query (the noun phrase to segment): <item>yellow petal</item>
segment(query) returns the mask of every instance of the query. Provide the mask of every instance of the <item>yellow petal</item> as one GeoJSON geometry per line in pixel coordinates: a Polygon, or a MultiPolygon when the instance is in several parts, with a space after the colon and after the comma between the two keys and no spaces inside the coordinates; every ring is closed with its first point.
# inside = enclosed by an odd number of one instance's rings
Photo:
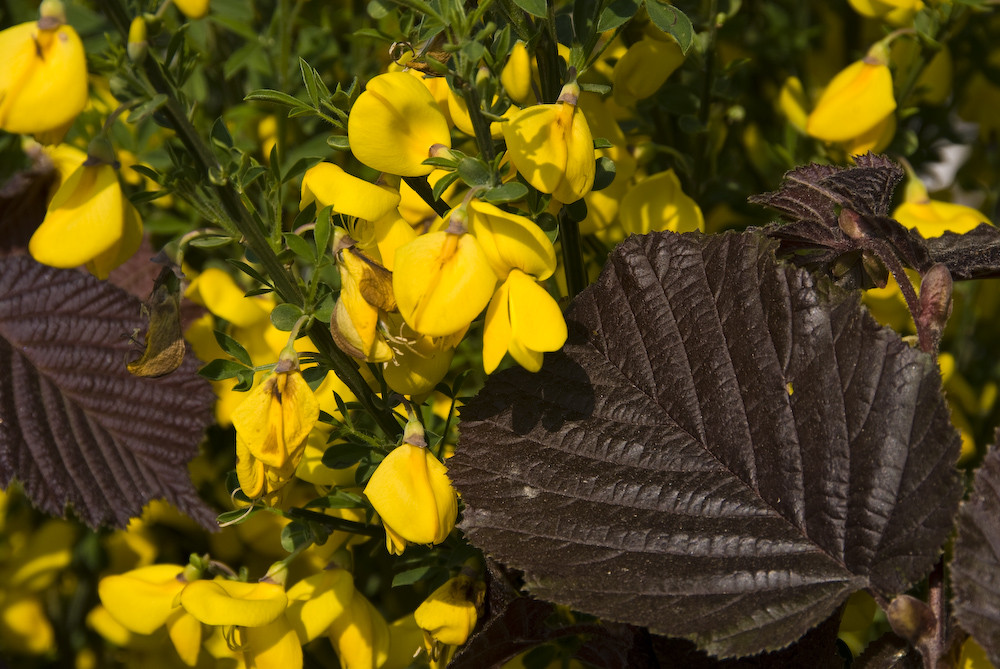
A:
{"type": "Polygon", "coordinates": [[[570,105],[563,105],[576,110],[572,115],[570,125],[564,136],[568,151],[565,173],[557,188],[552,192],[553,199],[566,204],[577,201],[589,192],[593,185],[596,172],[595,151],[593,147],[593,138],[584,112],[570,105]]]}
{"type": "Polygon", "coordinates": [[[265,308],[266,301],[256,298],[248,298],[244,296],[244,290],[240,288],[229,274],[218,268],[209,267],[191,281],[185,292],[185,297],[207,308],[214,314],[238,327],[249,327],[262,322],[268,322],[269,310],[265,308]]]}
{"type": "Polygon", "coordinates": [[[278,468],[287,466],[293,454],[300,451],[308,435],[318,419],[319,406],[314,394],[297,370],[291,372],[275,374],[267,378],[253,389],[232,415],[233,424],[236,429],[238,438],[254,457],[270,467],[278,468]]]}
{"type": "Polygon", "coordinates": [[[98,593],[105,608],[116,621],[130,631],[140,634],[150,634],[164,625],[168,617],[174,609],[174,599],[185,587],[185,583],[177,578],[184,570],[181,565],[159,564],[141,568],[119,575],[114,575],[103,578],[98,585],[98,593]]]}
{"type": "Polygon", "coordinates": [[[143,229],[140,214],[129,201],[123,201],[124,210],[124,220],[121,238],[112,246],[86,263],[87,269],[99,279],[106,279],[111,271],[121,265],[136,253],[142,241],[143,229]]]}
{"type": "Polygon", "coordinates": [[[475,583],[468,576],[460,575],[449,580],[433,592],[414,612],[414,619],[418,626],[429,634],[434,640],[443,644],[457,646],[465,642],[475,626],[478,619],[475,600],[477,599],[475,583]]]}
{"type": "Polygon", "coordinates": [[[346,173],[341,167],[330,163],[322,162],[307,170],[303,178],[301,192],[300,209],[304,209],[310,202],[316,201],[318,210],[331,205],[334,211],[340,214],[371,221],[381,218],[395,209],[399,203],[400,197],[398,190],[382,185],[374,184],[346,173]]]}
{"type": "Polygon", "coordinates": [[[518,171],[532,186],[545,193],[552,193],[559,185],[566,170],[569,149],[565,140],[566,130],[571,126],[571,119],[560,119],[560,107],[571,107],[562,103],[538,105],[523,109],[513,116],[511,120],[501,127],[508,151],[508,156],[518,171]]]}
{"type": "Polygon", "coordinates": [[[354,591],[353,576],[348,570],[333,568],[310,576],[296,583],[287,593],[289,601],[286,617],[298,635],[300,643],[304,644],[318,637],[328,630],[334,619],[340,615],[349,607],[354,591]]]}
{"type": "Polygon", "coordinates": [[[488,303],[496,282],[496,276],[475,239],[470,234],[457,235],[441,231],[424,235],[397,250],[394,263],[393,289],[401,315],[409,326],[418,332],[430,336],[445,336],[466,327],[488,303]]]}
{"type": "Polygon", "coordinates": [[[166,622],[168,635],[182,661],[188,666],[196,666],[201,647],[202,631],[202,624],[182,608],[178,607],[171,613],[166,622]]]}
{"type": "Polygon", "coordinates": [[[266,480],[264,463],[254,457],[245,443],[237,434],[236,449],[236,471],[241,490],[249,499],[255,499],[261,496],[265,491],[266,480]]]}
{"type": "Polygon", "coordinates": [[[0,606],[0,642],[7,652],[12,652],[40,655],[46,654],[54,649],[54,633],[41,600],[30,593],[9,593],[0,606]]]}
{"type": "Polygon", "coordinates": [[[510,286],[509,281],[505,281],[497,290],[490,302],[485,319],[483,341],[483,363],[485,372],[490,375],[498,366],[507,352],[511,341],[511,329],[509,307],[509,294],[510,286]]]}
{"type": "Polygon", "coordinates": [[[623,106],[629,106],[640,100],[652,96],[684,61],[684,55],[677,41],[672,38],[668,40],[642,39],[632,45],[624,55],[616,62],[613,72],[613,93],[616,102],[623,106]]]}
{"type": "Polygon", "coordinates": [[[421,162],[428,158],[431,147],[437,143],[450,148],[451,144],[448,124],[429,91],[422,83],[406,73],[390,72],[373,78],[353,106],[348,121],[348,136],[352,152],[363,163],[376,170],[402,176],[420,176],[429,174],[434,168],[421,162]]]}
{"type": "Polygon", "coordinates": [[[806,127],[808,134],[822,140],[830,142],[846,141],[863,134],[882,121],[897,108],[893,94],[891,72],[886,64],[870,64],[862,60],[850,65],[835,76],[823,92],[814,109],[807,119],[806,127]]]}
{"type": "Polygon", "coordinates": [[[36,22],[22,24],[0,31],[0,87],[0,128],[8,132],[29,134],[49,132],[69,125],[83,109],[87,101],[87,72],[84,48],[78,34],[71,26],[63,25],[53,30],[41,30],[36,22]]]}
{"type": "Polygon", "coordinates": [[[531,58],[523,41],[518,40],[513,47],[501,74],[501,82],[509,97],[517,104],[526,105],[535,101],[532,86],[531,58]]]}
{"type": "Polygon", "coordinates": [[[247,627],[258,627],[273,622],[284,613],[287,602],[285,591],[280,585],[265,582],[251,583],[221,579],[212,581],[206,580],[198,580],[187,585],[181,593],[180,604],[195,618],[208,625],[235,625],[247,627]]]}
{"type": "Polygon", "coordinates": [[[672,169],[654,175],[645,179],[630,189],[623,199],[619,213],[619,219],[626,233],[643,234],[648,232],[669,230],[675,232],[704,231],[704,220],[701,210],[693,200],[683,192],[676,174],[672,169]]]}
{"type": "Polygon", "coordinates": [[[303,665],[303,656],[301,644],[294,630],[283,615],[269,624],[245,630],[243,652],[248,669],[301,669],[303,665]]]}
{"type": "Polygon", "coordinates": [[[389,628],[382,616],[363,595],[355,590],[352,596],[349,610],[335,619],[330,629],[329,635],[343,669],[377,669],[383,665],[388,657],[389,649],[389,628]]]}
{"type": "Polygon", "coordinates": [[[946,232],[963,234],[987,222],[986,217],[977,210],[964,205],[928,199],[924,202],[904,202],[893,213],[893,218],[909,229],[915,229],[925,238],[939,237],[946,232]]]}
{"type": "Polygon", "coordinates": [[[489,203],[473,200],[469,204],[470,231],[476,238],[496,274],[504,279],[511,268],[517,268],[542,280],[552,275],[556,267],[555,251],[552,243],[536,223],[525,217],[506,212],[489,203]]]}
{"type": "Polygon", "coordinates": [[[210,3],[209,0],[173,0],[174,3],[185,16],[190,19],[196,19],[201,18],[208,13],[210,3]]]}
{"type": "Polygon", "coordinates": [[[549,293],[531,277],[516,270],[511,272],[510,280],[510,315],[512,338],[528,349],[541,352],[556,351],[562,347],[567,337],[567,328],[559,306],[549,293]]]}
{"type": "Polygon", "coordinates": [[[87,263],[119,243],[124,235],[125,217],[125,201],[114,168],[109,165],[82,166],[60,186],[49,205],[45,218],[29,242],[29,250],[37,261],[54,267],[71,268],[87,263]]]}

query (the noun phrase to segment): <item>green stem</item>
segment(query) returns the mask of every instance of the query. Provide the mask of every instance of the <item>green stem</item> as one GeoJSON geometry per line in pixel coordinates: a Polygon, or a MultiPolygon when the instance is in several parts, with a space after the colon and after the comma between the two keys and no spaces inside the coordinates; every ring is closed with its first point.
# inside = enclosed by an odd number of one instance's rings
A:
{"type": "Polygon", "coordinates": [[[704,56],[705,60],[704,79],[698,116],[701,128],[700,133],[701,145],[695,153],[695,162],[693,179],[699,190],[703,191],[707,180],[704,173],[711,149],[711,143],[708,130],[708,123],[710,114],[716,61],[715,44],[718,25],[717,20],[717,0],[710,0],[708,14],[708,30],[704,56]]]}
{"type": "Polygon", "coordinates": [[[435,199],[432,189],[425,178],[417,177],[404,177],[403,179],[424,201],[429,206],[434,210],[437,215],[443,217],[447,215],[450,209],[447,203],[439,199],[435,199]]]}
{"type": "Polygon", "coordinates": [[[287,517],[311,521],[334,529],[364,536],[374,537],[383,533],[380,528],[363,523],[339,518],[315,511],[293,507],[283,513],[287,517]]]}
{"type": "Polygon", "coordinates": [[[569,217],[564,206],[559,213],[559,237],[567,285],[568,297],[573,298],[587,286],[586,269],[583,260],[581,237],[578,223],[569,217]]]}
{"type": "Polygon", "coordinates": [[[492,162],[496,154],[492,137],[490,131],[489,124],[482,114],[481,103],[478,91],[473,83],[464,78],[460,84],[462,96],[466,104],[474,132],[477,145],[483,158],[488,164],[492,162]]]}
{"type": "MultiPolygon", "coordinates": [[[[145,73],[154,89],[168,97],[162,109],[181,142],[200,166],[203,178],[211,184],[210,189],[219,200],[236,229],[241,234],[271,280],[278,295],[286,302],[305,308],[302,291],[277,257],[266,236],[234,190],[226,183],[216,183],[208,179],[209,175],[222,174],[222,168],[215,156],[204,143],[188,118],[159,62],[154,57],[147,57],[143,63],[145,73]]],[[[329,362],[332,369],[351,390],[362,405],[373,417],[387,435],[395,437],[401,433],[401,427],[388,410],[379,408],[377,399],[359,372],[357,364],[336,346],[327,326],[315,321],[309,331],[310,337],[321,353],[329,362]]],[[[122,36],[127,39],[130,20],[120,0],[107,0],[103,5],[122,36]]]]}

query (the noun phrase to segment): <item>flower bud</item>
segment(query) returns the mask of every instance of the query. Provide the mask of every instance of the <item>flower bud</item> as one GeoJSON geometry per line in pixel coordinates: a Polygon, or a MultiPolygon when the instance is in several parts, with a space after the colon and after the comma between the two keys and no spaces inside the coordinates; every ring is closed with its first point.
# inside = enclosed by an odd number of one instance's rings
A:
{"type": "Polygon", "coordinates": [[[198,19],[203,17],[208,13],[210,2],[209,0],[173,0],[173,2],[184,15],[190,19],[198,19]]]}
{"type": "Polygon", "coordinates": [[[145,57],[148,49],[146,21],[141,15],[132,20],[128,33],[127,52],[130,59],[135,63],[140,63],[145,57]]]}
{"type": "Polygon", "coordinates": [[[532,86],[532,76],[531,59],[525,43],[519,40],[514,45],[501,74],[501,83],[511,100],[518,105],[526,105],[535,102],[532,86]]]}
{"type": "Polygon", "coordinates": [[[407,543],[434,544],[443,542],[453,529],[457,516],[457,496],[446,474],[446,468],[426,447],[410,442],[423,440],[422,429],[418,439],[412,436],[388,455],[378,466],[363,492],[381,518],[386,534],[386,548],[391,553],[401,555],[407,543]]]}
{"type": "Polygon", "coordinates": [[[457,646],[465,643],[477,623],[478,617],[477,609],[483,602],[485,585],[464,573],[452,578],[433,592],[416,610],[414,615],[417,625],[424,631],[425,645],[433,658],[435,647],[439,644],[457,646]]]}

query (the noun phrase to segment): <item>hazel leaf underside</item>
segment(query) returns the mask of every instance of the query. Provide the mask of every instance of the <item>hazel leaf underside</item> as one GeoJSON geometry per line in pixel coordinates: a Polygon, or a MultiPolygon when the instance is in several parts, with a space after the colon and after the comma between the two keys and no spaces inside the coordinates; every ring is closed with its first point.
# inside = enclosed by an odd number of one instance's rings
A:
{"type": "Polygon", "coordinates": [[[615,250],[597,283],[578,295],[568,314],[570,341],[535,375],[515,369],[492,376],[481,393],[463,411],[461,446],[449,461],[449,474],[466,504],[462,526],[471,542],[499,561],[524,572],[527,588],[536,596],[611,620],[647,627],[654,633],[688,638],[716,657],[744,656],[785,647],[828,616],[852,592],[865,588],[888,596],[900,592],[931,568],[949,531],[962,489],[953,463],[960,449],[932,359],[906,346],[896,334],[877,325],[854,298],[836,289],[822,294],[806,272],[775,262],[772,243],[757,233],[713,235],[660,233],[628,239],[615,250]]]}
{"type": "Polygon", "coordinates": [[[210,420],[214,396],[207,382],[197,376],[198,362],[190,354],[177,372],[159,379],[133,377],[126,369],[126,360],[138,357],[128,335],[143,327],[139,300],[114,286],[76,270],[59,270],[41,265],[24,255],[0,258],[0,384],[0,485],[5,487],[16,477],[36,506],[52,515],[64,515],[67,503],[91,527],[106,525],[124,527],[150,500],[164,498],[207,527],[215,527],[214,512],[199,499],[191,483],[186,464],[198,453],[198,443],[210,420]]]}
{"type": "Polygon", "coordinates": [[[961,625],[983,647],[993,666],[1000,666],[1000,450],[994,445],[976,474],[971,497],[963,503],[959,514],[958,531],[951,568],[954,609],[961,625]]]}

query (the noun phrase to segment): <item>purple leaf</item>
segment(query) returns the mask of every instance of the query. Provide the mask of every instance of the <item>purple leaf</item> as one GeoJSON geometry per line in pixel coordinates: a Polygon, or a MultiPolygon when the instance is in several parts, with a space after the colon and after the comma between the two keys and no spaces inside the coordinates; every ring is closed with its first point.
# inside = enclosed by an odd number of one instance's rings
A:
{"type": "Polygon", "coordinates": [[[533,595],[611,620],[649,628],[653,633],[687,638],[719,657],[745,656],[783,648],[828,617],[852,592],[865,588],[888,597],[902,591],[931,569],[949,532],[962,489],[954,463],[960,450],[933,359],[905,345],[894,332],[878,326],[852,296],[831,286],[819,289],[808,273],[774,261],[773,244],[756,233],[704,236],[661,233],[629,238],[617,248],[597,283],[578,295],[567,316],[571,335],[563,352],[549,356],[537,375],[516,369],[492,376],[483,391],[464,409],[460,444],[448,470],[465,504],[462,526],[471,542],[502,563],[522,572],[533,595]]]}
{"type": "Polygon", "coordinates": [[[185,466],[198,452],[198,444],[210,420],[214,396],[207,382],[196,375],[198,363],[190,354],[177,372],[161,379],[137,378],[126,371],[126,357],[137,354],[127,338],[142,325],[139,300],[118,288],[82,272],[45,267],[22,255],[0,258],[0,386],[0,485],[6,486],[16,476],[35,505],[53,515],[64,515],[67,503],[91,528],[108,524],[123,528],[151,500],[163,497],[207,527],[215,527],[214,513],[197,497],[185,466]]]}

